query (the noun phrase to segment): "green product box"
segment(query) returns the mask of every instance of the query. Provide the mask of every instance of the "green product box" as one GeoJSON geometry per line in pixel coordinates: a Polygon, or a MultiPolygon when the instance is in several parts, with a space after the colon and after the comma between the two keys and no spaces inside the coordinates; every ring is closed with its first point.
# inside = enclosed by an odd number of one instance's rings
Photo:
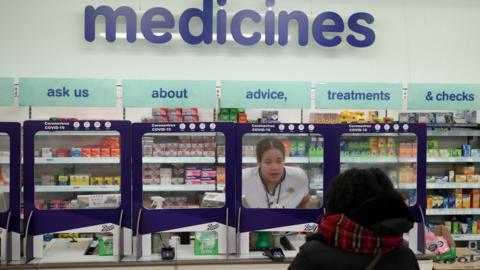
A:
{"type": "Polygon", "coordinates": [[[217,232],[211,231],[209,232],[196,232],[195,234],[194,249],[194,254],[197,255],[218,255],[218,236],[217,232]]]}
{"type": "Polygon", "coordinates": [[[98,251],[100,256],[113,256],[113,237],[111,236],[104,236],[99,239],[99,251],[98,251]]]}

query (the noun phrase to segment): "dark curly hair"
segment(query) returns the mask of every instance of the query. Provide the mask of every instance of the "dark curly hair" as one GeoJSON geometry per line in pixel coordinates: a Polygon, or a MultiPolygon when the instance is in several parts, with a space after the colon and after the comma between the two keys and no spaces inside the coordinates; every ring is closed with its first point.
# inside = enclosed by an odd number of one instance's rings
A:
{"type": "Polygon", "coordinates": [[[326,208],[327,214],[334,214],[347,213],[362,203],[375,197],[384,196],[392,197],[397,199],[402,200],[402,196],[395,190],[391,181],[387,175],[384,172],[377,168],[361,169],[352,168],[337,176],[331,181],[326,194],[326,208]]]}
{"type": "Polygon", "coordinates": [[[256,150],[256,157],[258,162],[260,162],[264,153],[265,152],[273,148],[280,150],[283,156],[285,157],[285,152],[286,154],[285,148],[282,142],[279,140],[275,138],[271,137],[268,137],[261,140],[257,143],[256,150]]]}

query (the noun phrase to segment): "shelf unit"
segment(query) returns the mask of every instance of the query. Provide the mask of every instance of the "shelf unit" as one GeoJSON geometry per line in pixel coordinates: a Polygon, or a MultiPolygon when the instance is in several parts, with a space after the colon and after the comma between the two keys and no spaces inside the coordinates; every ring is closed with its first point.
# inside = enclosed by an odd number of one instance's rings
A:
{"type": "Polygon", "coordinates": [[[0,157],[0,164],[10,164],[10,158],[8,157],[0,157]]]}
{"type": "Polygon", "coordinates": [[[120,158],[116,157],[55,157],[53,158],[35,158],[35,164],[117,164],[120,162],[120,158]]]}

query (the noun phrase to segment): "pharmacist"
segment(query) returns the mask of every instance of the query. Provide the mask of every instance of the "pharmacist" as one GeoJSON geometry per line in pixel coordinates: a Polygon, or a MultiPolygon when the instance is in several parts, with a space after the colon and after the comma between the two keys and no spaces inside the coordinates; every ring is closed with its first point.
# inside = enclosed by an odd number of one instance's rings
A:
{"type": "Polygon", "coordinates": [[[305,208],[308,204],[309,200],[308,187],[308,179],[303,169],[284,165],[285,159],[285,146],[277,139],[271,137],[262,139],[256,146],[256,155],[258,166],[251,168],[242,169],[242,190],[243,192],[242,199],[244,207],[257,208],[305,208]]]}

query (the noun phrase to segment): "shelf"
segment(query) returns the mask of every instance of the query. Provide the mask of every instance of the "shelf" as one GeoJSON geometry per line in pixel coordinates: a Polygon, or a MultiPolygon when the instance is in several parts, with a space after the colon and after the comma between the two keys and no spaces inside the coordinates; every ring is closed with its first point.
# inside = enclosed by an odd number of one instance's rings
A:
{"type": "MultiPolygon", "coordinates": [[[[143,191],[146,192],[164,191],[165,192],[177,192],[198,191],[216,191],[216,189],[215,185],[204,185],[198,184],[200,185],[143,185],[143,191]]],[[[219,189],[220,191],[220,187],[219,185],[219,189]]]]}
{"type": "Polygon", "coordinates": [[[102,185],[97,186],[93,185],[78,186],[74,186],[64,185],[66,186],[54,185],[48,186],[36,185],[35,187],[35,191],[38,192],[46,192],[44,193],[51,192],[118,192],[120,191],[120,187],[116,185],[102,185]]]}
{"type": "Polygon", "coordinates": [[[439,157],[435,158],[427,158],[427,162],[430,163],[448,163],[452,162],[456,163],[473,162],[480,162],[480,157],[439,157]]]}
{"type": "Polygon", "coordinates": [[[195,163],[203,163],[201,164],[210,163],[215,163],[215,160],[216,161],[214,157],[143,157],[143,163],[195,163]]]}
{"type": "Polygon", "coordinates": [[[476,240],[480,240],[480,234],[452,234],[452,237],[454,241],[465,241],[476,240]]]}
{"type": "Polygon", "coordinates": [[[54,158],[35,158],[35,163],[38,164],[116,164],[120,163],[120,158],[116,157],[58,157],[54,158]]]}
{"type": "Polygon", "coordinates": [[[455,130],[443,131],[439,131],[433,130],[427,131],[427,136],[431,137],[432,136],[444,137],[443,136],[449,137],[453,137],[476,136],[480,136],[480,130],[468,130],[470,129],[461,130],[453,129],[455,130]]]}
{"type": "Polygon", "coordinates": [[[426,211],[427,215],[480,215],[480,208],[464,208],[460,209],[427,209],[426,211]]]}
{"type": "MultiPolygon", "coordinates": [[[[120,136],[120,133],[115,131],[40,131],[35,134],[37,136],[120,136]]],[[[94,122],[93,120],[92,123],[94,122]]]]}
{"type": "Polygon", "coordinates": [[[9,164],[10,162],[10,158],[8,157],[0,157],[0,164],[9,164]]]}
{"type": "Polygon", "coordinates": [[[427,183],[427,189],[458,189],[462,188],[469,189],[476,188],[480,188],[480,183],[459,183],[452,182],[448,183],[427,183]]]}
{"type": "Polygon", "coordinates": [[[10,188],[9,186],[0,186],[0,193],[9,192],[10,188]]]}
{"type": "MultiPolygon", "coordinates": [[[[296,164],[304,164],[319,163],[323,163],[323,157],[314,157],[308,158],[310,157],[286,157],[285,163],[296,164]]],[[[256,157],[243,157],[242,162],[245,164],[255,164],[258,162],[257,161],[256,157]]]]}
{"type": "Polygon", "coordinates": [[[341,163],[393,163],[416,163],[416,158],[408,158],[388,157],[341,157],[341,163]]]}
{"type": "Polygon", "coordinates": [[[396,184],[396,188],[401,189],[415,189],[417,188],[417,184],[415,183],[401,183],[397,186],[396,184]]]}

